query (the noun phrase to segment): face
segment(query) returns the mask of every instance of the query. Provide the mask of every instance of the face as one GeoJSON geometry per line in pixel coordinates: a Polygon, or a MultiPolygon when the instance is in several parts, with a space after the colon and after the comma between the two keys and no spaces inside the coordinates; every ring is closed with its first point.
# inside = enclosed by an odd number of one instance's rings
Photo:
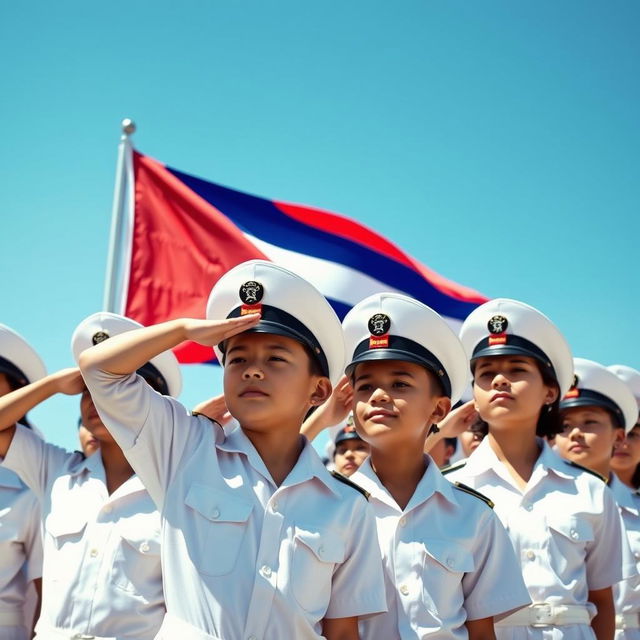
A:
{"type": "Polygon", "coordinates": [[[616,428],[609,413],[603,408],[592,406],[568,408],[561,411],[563,431],[555,436],[555,448],[562,457],[597,470],[609,468],[610,460],[615,443],[621,440],[624,434],[622,429],[616,428]]]}
{"type": "Polygon", "coordinates": [[[11,392],[12,390],[8,377],[4,373],[0,373],[0,397],[1,397],[11,392]]]}
{"type": "Polygon", "coordinates": [[[504,355],[500,356],[478,358],[475,362],[473,391],[476,408],[482,419],[490,425],[492,429],[500,429],[508,427],[516,428],[524,424],[536,424],[541,411],[545,406],[554,402],[558,395],[557,387],[544,384],[537,362],[531,357],[504,355]]]}
{"type": "Polygon", "coordinates": [[[407,445],[422,447],[428,430],[431,424],[439,422],[446,416],[450,409],[450,399],[440,395],[440,391],[425,368],[416,364],[399,361],[368,361],[357,365],[353,375],[352,385],[354,389],[354,417],[358,434],[373,447],[381,449],[407,445]]]}
{"type": "Polygon", "coordinates": [[[81,396],[80,407],[81,419],[81,423],[92,436],[100,442],[111,442],[114,440],[103,423],[96,409],[92,399],[86,387],[81,396]]]}
{"type": "Polygon", "coordinates": [[[458,440],[462,449],[464,457],[469,457],[473,451],[477,448],[484,438],[484,434],[482,432],[472,431],[468,429],[458,436],[458,440]]]}
{"type": "Polygon", "coordinates": [[[224,374],[224,395],[229,412],[237,419],[245,430],[266,431],[290,426],[298,429],[310,407],[320,405],[331,395],[331,384],[327,377],[311,374],[309,357],[303,346],[292,338],[262,333],[244,333],[227,340],[224,374]]]}
{"type": "Polygon", "coordinates": [[[611,466],[614,471],[634,471],[638,464],[640,464],[640,420],[623,439],[616,443],[611,461],[611,466]]]}
{"type": "Polygon", "coordinates": [[[336,471],[348,477],[354,473],[362,464],[369,454],[369,445],[365,442],[359,439],[351,439],[340,442],[336,447],[334,457],[334,463],[336,471]]]}
{"type": "Polygon", "coordinates": [[[91,433],[87,428],[82,425],[80,425],[78,434],[81,448],[86,457],[91,456],[99,447],[99,442],[91,433]]]}

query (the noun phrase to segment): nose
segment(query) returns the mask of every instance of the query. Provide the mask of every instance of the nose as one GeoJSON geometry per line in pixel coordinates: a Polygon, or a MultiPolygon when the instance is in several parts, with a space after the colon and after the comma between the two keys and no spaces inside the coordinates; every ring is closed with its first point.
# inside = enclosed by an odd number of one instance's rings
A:
{"type": "Polygon", "coordinates": [[[264,375],[263,371],[258,365],[254,364],[247,364],[247,365],[243,372],[242,376],[244,380],[257,379],[263,379],[264,375]]]}
{"type": "Polygon", "coordinates": [[[570,427],[569,435],[570,439],[574,440],[579,438],[583,436],[581,429],[579,425],[574,425],[570,427]]]}
{"type": "Polygon", "coordinates": [[[384,388],[377,387],[373,392],[370,399],[372,403],[376,402],[381,403],[389,402],[389,395],[384,388]]]}
{"type": "Polygon", "coordinates": [[[505,376],[501,372],[497,372],[494,376],[492,383],[493,388],[502,388],[508,386],[509,382],[505,376]]]}

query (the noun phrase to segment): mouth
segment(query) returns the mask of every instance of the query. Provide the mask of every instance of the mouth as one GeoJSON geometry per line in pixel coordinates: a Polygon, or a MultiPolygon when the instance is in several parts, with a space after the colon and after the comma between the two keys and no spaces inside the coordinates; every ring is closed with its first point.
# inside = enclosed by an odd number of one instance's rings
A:
{"type": "Polygon", "coordinates": [[[579,453],[585,451],[589,449],[589,447],[583,444],[574,444],[569,447],[569,452],[575,453],[579,453]]]}
{"type": "Polygon", "coordinates": [[[624,451],[620,451],[616,450],[613,454],[613,457],[630,457],[630,454],[624,451]]]}
{"type": "Polygon", "coordinates": [[[268,394],[260,389],[255,387],[249,387],[240,393],[239,396],[241,398],[255,398],[268,397],[268,394]]]}
{"type": "Polygon", "coordinates": [[[496,393],[491,397],[490,402],[491,403],[502,400],[513,400],[513,396],[510,395],[512,394],[504,393],[496,393]]]}
{"type": "Polygon", "coordinates": [[[383,409],[377,409],[369,412],[366,416],[366,420],[383,420],[387,418],[394,418],[396,417],[394,413],[383,409]]]}

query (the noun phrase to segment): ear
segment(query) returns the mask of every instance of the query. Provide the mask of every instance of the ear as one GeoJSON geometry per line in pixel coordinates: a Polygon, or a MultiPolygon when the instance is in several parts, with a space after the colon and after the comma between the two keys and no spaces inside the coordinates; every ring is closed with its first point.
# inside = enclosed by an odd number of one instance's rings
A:
{"type": "Polygon", "coordinates": [[[445,396],[442,396],[437,398],[436,404],[431,415],[429,419],[428,424],[436,424],[440,422],[447,416],[451,409],[451,399],[445,396]]]}
{"type": "Polygon", "coordinates": [[[613,444],[614,448],[617,447],[624,441],[625,437],[625,430],[622,428],[616,428],[615,431],[613,444]]]}
{"type": "Polygon", "coordinates": [[[559,395],[559,388],[555,385],[551,385],[546,387],[545,404],[550,405],[554,403],[558,399],[559,395]]]}
{"type": "Polygon", "coordinates": [[[317,381],[310,398],[310,404],[313,406],[319,406],[328,400],[332,392],[332,386],[330,380],[326,377],[320,377],[317,381]]]}

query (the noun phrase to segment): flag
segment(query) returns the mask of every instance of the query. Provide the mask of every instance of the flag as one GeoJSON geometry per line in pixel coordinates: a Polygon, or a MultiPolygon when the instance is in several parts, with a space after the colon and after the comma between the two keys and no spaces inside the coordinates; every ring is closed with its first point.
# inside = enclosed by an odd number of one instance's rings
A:
{"type": "MultiPolygon", "coordinates": [[[[180,317],[203,317],[211,288],[226,271],[244,261],[257,258],[270,260],[300,275],[315,285],[327,298],[341,319],[354,304],[367,296],[380,291],[401,292],[420,300],[442,314],[455,329],[476,306],[487,300],[479,293],[447,280],[429,269],[376,232],[347,217],[307,206],[295,205],[251,195],[178,171],[136,151],[130,150],[129,190],[131,203],[122,254],[124,262],[120,285],[120,312],[146,325],[180,317]]],[[[182,363],[214,361],[213,349],[185,342],[175,350],[182,363]]]]}

